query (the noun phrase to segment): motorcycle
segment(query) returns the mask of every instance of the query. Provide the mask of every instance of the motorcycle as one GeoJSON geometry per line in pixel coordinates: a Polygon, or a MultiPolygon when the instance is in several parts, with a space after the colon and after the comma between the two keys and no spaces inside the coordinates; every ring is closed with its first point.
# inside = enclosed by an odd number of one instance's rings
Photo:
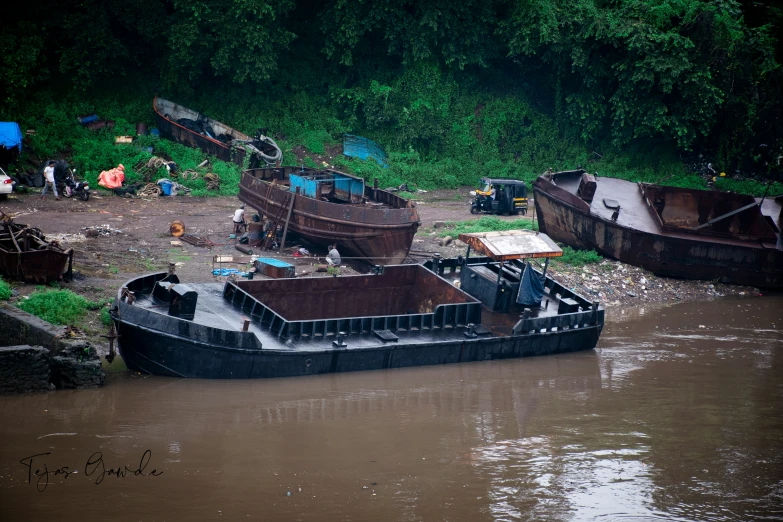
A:
{"type": "Polygon", "coordinates": [[[78,195],[85,202],[89,200],[90,194],[90,190],[89,185],[85,182],[75,181],[75,170],[68,169],[69,174],[64,179],[64,186],[63,195],[68,198],[78,195]]]}

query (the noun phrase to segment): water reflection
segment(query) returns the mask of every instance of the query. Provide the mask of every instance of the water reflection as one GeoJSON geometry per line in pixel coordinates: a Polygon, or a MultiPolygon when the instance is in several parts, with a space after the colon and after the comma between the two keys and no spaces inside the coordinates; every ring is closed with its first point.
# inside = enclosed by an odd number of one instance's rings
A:
{"type": "Polygon", "coordinates": [[[607,326],[597,351],[555,357],[265,381],[205,381],[123,377],[98,390],[0,398],[0,517],[4,520],[89,520],[102,510],[121,520],[203,520],[207,518],[283,520],[591,520],[595,519],[740,520],[783,517],[783,408],[781,404],[783,341],[778,325],[783,299],[730,300],[629,311],[607,326]],[[151,464],[165,473],[159,477],[111,477],[97,487],[87,476],[54,477],[44,494],[27,484],[21,457],[51,451],[50,464],[81,467],[92,452],[102,451],[108,464],[135,467],[146,449],[152,452],[151,464]]]}

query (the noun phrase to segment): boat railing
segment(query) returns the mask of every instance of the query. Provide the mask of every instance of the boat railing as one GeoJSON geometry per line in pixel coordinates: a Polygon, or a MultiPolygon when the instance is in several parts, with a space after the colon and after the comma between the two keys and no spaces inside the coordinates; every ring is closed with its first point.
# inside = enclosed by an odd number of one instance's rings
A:
{"type": "Polygon", "coordinates": [[[282,340],[290,340],[336,337],[341,334],[354,335],[365,335],[379,332],[434,331],[466,327],[470,324],[479,324],[481,320],[481,303],[475,302],[440,304],[430,313],[419,313],[378,316],[316,319],[289,321],[242,289],[230,282],[224,288],[224,299],[245,313],[250,321],[282,340]]]}
{"type": "Polygon", "coordinates": [[[604,320],[604,311],[600,306],[598,302],[594,302],[587,310],[581,310],[576,312],[543,317],[523,317],[514,327],[512,331],[513,335],[553,332],[574,329],[593,327],[602,327],[604,320]]]}

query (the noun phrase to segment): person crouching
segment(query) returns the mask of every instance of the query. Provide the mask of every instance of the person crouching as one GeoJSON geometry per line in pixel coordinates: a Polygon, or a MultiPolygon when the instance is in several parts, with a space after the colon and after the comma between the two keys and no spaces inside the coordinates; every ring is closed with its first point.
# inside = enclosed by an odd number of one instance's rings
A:
{"type": "Polygon", "coordinates": [[[335,266],[339,266],[341,263],[341,258],[339,253],[337,249],[336,250],[336,245],[329,245],[329,251],[326,258],[326,262],[330,267],[335,266]]]}
{"type": "Polygon", "coordinates": [[[245,205],[241,204],[239,208],[235,212],[233,217],[234,229],[234,234],[241,234],[243,228],[245,224],[244,213],[245,215],[245,205]]]}

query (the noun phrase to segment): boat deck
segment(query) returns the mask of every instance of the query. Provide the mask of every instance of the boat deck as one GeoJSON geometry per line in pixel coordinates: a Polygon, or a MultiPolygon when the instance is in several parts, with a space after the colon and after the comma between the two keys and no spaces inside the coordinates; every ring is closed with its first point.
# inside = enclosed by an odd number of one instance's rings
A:
{"type": "MultiPolygon", "coordinates": [[[[591,215],[610,222],[614,209],[606,207],[604,200],[615,200],[621,207],[616,224],[646,233],[659,234],[664,233],[659,224],[654,218],[636,183],[614,178],[601,177],[597,178],[596,191],[590,206],[591,215]]],[[[738,246],[752,246],[758,248],[766,248],[761,242],[749,245],[747,241],[740,238],[708,236],[694,232],[683,232],[667,230],[665,236],[691,240],[695,239],[738,246]]],[[[576,196],[580,182],[580,176],[559,176],[552,182],[558,187],[576,196]]],[[[780,215],[781,207],[781,202],[771,198],[766,198],[761,206],[762,214],[777,220],[780,215]]],[[[760,202],[762,198],[756,198],[760,202]]]]}
{"type": "MultiPolygon", "coordinates": [[[[223,284],[217,283],[187,284],[198,293],[198,298],[193,322],[214,328],[237,331],[242,330],[244,321],[248,316],[239,308],[223,297],[223,284]]],[[[449,342],[465,340],[465,328],[417,329],[411,328],[411,331],[397,331],[393,333],[400,339],[397,343],[385,343],[372,333],[346,336],[346,350],[376,347],[387,345],[416,343],[449,342]]],[[[250,323],[248,331],[256,336],[265,350],[273,350],[307,352],[317,352],[334,349],[333,343],[334,337],[314,336],[309,339],[299,339],[294,341],[281,339],[264,327],[254,318],[250,323]]],[[[483,337],[507,336],[522,314],[523,308],[515,303],[506,314],[494,312],[482,305],[481,325],[487,330],[479,335],[483,337]]],[[[150,295],[138,296],[133,305],[167,315],[168,304],[161,304],[150,295]]],[[[559,299],[546,293],[544,297],[545,305],[534,316],[541,318],[557,316],[559,299]]]]}
{"type": "MultiPolygon", "coordinates": [[[[614,210],[605,206],[604,199],[617,201],[621,208],[617,221],[619,225],[637,229],[645,232],[656,233],[660,232],[660,228],[651,215],[642,197],[638,187],[635,183],[617,179],[601,177],[596,184],[596,191],[590,206],[590,213],[602,219],[610,220],[614,210]]],[[[566,177],[557,179],[556,185],[576,196],[581,177],[566,177]]]]}

